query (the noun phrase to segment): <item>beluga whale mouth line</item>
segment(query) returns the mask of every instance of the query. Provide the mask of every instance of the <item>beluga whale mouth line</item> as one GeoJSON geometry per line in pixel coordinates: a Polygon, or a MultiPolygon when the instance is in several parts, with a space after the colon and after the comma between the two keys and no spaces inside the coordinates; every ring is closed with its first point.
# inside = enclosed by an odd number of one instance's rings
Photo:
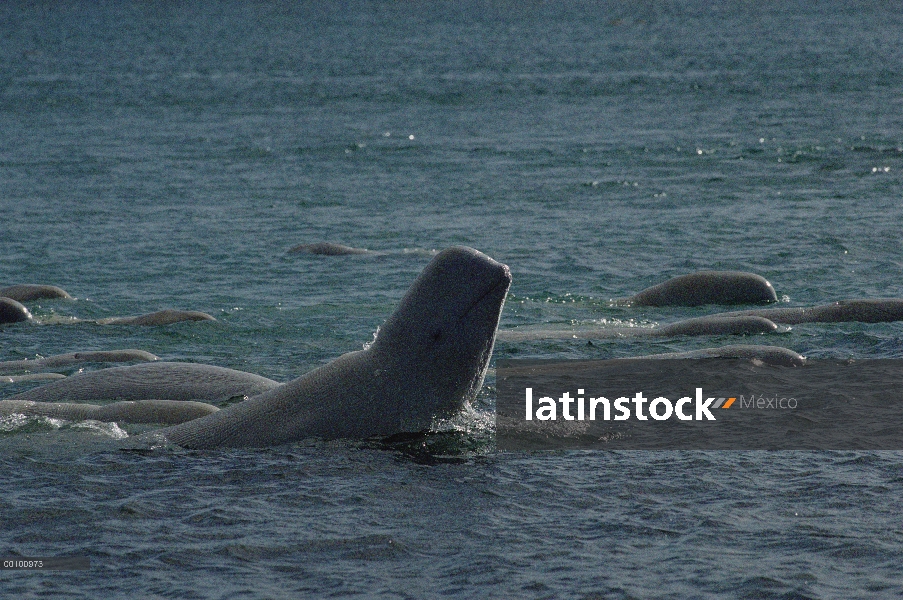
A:
{"type": "Polygon", "coordinates": [[[498,292],[503,289],[505,294],[511,283],[510,271],[507,266],[505,266],[507,278],[501,278],[496,285],[492,286],[473,303],[467,310],[460,320],[467,318],[473,310],[483,303],[484,300],[491,295],[498,292]]]}

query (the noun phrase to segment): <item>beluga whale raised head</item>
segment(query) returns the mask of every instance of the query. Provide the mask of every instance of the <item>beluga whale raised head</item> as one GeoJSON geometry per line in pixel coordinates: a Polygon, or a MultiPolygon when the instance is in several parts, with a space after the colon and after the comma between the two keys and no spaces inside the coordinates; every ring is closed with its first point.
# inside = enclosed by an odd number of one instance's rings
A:
{"type": "Polygon", "coordinates": [[[290,382],[209,415],[144,435],[164,436],[167,441],[186,448],[247,447],[270,446],[308,438],[362,438],[428,430],[435,419],[450,417],[475,397],[481,387],[489,361],[504,300],[512,278],[508,267],[473,249],[454,246],[437,254],[414,282],[393,313],[379,329],[375,341],[364,350],[344,354],[332,362],[290,382]]]}

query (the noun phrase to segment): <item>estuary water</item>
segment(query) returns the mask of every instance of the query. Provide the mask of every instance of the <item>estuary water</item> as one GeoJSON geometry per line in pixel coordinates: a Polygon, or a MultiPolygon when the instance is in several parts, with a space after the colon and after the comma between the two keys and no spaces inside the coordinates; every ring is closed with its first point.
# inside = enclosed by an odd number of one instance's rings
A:
{"type": "MultiPolygon", "coordinates": [[[[210,363],[287,381],[367,343],[435,251],[456,244],[472,246],[510,266],[514,280],[502,316],[501,328],[647,327],[723,310],[717,307],[638,309],[611,303],[670,277],[702,269],[750,270],[770,279],[783,306],[804,306],[848,298],[903,297],[903,11],[887,2],[549,2],[4,2],[0,10],[0,282],[60,285],[76,299],[29,302],[35,322],[0,327],[0,361],[86,350],[140,348],[168,360],[210,363]],[[78,322],[165,309],[203,310],[218,320],[146,327],[78,322]],[[374,250],[359,256],[288,254],[294,245],[322,240],[374,250]]],[[[276,598],[318,597],[431,598],[817,598],[896,597],[903,593],[903,458],[899,452],[496,451],[494,440],[494,375],[492,369],[475,405],[437,433],[412,441],[314,442],[254,450],[125,452],[115,442],[145,429],[111,424],[8,419],[0,423],[0,554],[7,556],[88,556],[92,567],[85,571],[0,572],[0,590],[9,597],[276,598]]],[[[614,358],[744,343],[784,346],[812,358],[903,358],[903,323],[798,324],[783,332],[745,337],[566,339],[496,343],[497,358],[614,358]]],[[[0,386],[4,397],[36,384],[0,386]]]]}

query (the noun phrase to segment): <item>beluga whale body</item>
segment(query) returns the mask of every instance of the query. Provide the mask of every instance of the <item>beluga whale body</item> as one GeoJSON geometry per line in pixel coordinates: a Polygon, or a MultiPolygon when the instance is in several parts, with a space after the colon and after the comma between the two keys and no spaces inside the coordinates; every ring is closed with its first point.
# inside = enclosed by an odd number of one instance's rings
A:
{"type": "Polygon", "coordinates": [[[763,317],[743,315],[739,316],[720,316],[692,318],[653,328],[637,327],[617,327],[588,330],[499,330],[496,339],[509,342],[547,339],[597,339],[616,338],[632,336],[637,337],[709,336],[722,335],[749,335],[774,332],[779,329],[775,323],[763,317]]]}
{"type": "Polygon", "coordinates": [[[298,244],[287,251],[290,253],[307,253],[311,254],[333,256],[366,254],[369,250],[362,248],[352,247],[347,245],[329,242],[317,242],[319,243],[298,244]]]}
{"type": "Polygon", "coordinates": [[[6,297],[0,297],[0,324],[22,322],[32,320],[33,317],[26,307],[16,300],[6,297]]]}
{"type": "Polygon", "coordinates": [[[773,286],[763,276],[743,271],[720,271],[708,270],[675,277],[664,282],[646,289],[622,301],[635,306],[698,306],[708,304],[774,303],[778,300],[773,286]]]}
{"type": "MultiPolygon", "coordinates": [[[[279,382],[250,373],[206,364],[175,362],[159,362],[153,361],[130,366],[114,367],[78,373],[70,377],[16,394],[0,402],[0,413],[5,400],[45,403],[106,401],[117,400],[135,401],[156,400],[179,401],[199,401],[216,404],[241,396],[252,396],[280,386],[279,382]]],[[[129,423],[128,417],[121,414],[119,418],[129,423]]]]}
{"type": "Polygon", "coordinates": [[[170,443],[193,449],[270,446],[308,438],[362,438],[428,430],[434,420],[452,416],[475,397],[481,387],[489,361],[504,300],[512,278],[508,267],[473,249],[459,246],[438,253],[414,282],[393,313],[379,329],[375,340],[367,349],[344,354],[332,362],[290,382],[209,415],[143,435],[162,436],[170,443]]]}
{"type": "Polygon", "coordinates": [[[72,296],[62,289],[56,286],[35,284],[19,284],[0,288],[0,297],[5,297],[10,298],[19,302],[23,302],[41,299],[72,299],[72,296]]]}
{"type": "Polygon", "coordinates": [[[830,304],[808,307],[799,307],[758,309],[721,313],[712,316],[723,318],[730,318],[756,316],[768,319],[776,323],[795,324],[819,322],[828,323],[856,321],[870,323],[903,321],[903,298],[880,298],[878,299],[860,299],[842,300],[830,304]]]}

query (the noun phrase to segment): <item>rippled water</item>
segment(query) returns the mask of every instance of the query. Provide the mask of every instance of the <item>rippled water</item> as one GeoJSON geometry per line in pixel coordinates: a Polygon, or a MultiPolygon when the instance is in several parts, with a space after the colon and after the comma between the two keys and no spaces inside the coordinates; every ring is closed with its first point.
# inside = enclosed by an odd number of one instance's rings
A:
{"type": "MultiPolygon", "coordinates": [[[[288,380],[367,342],[435,250],[466,243],[511,266],[514,279],[501,327],[582,328],[657,324],[713,312],[713,307],[638,310],[609,303],[672,276],[706,268],[751,270],[769,278],[787,307],[849,298],[902,297],[903,19],[892,4],[545,3],[257,3],[253,4],[11,3],[0,8],[0,283],[47,282],[67,289],[77,300],[30,303],[38,323],[0,327],[0,361],[84,350],[142,348],[169,360],[195,360],[288,380]],[[169,308],[206,311],[219,321],[145,328],[72,322],[169,308]],[[287,254],[295,244],[324,240],[377,250],[369,255],[333,257],[287,254]]],[[[79,596],[256,597],[348,595],[387,597],[880,597],[901,593],[900,460],[895,452],[575,452],[515,454],[494,451],[491,376],[475,408],[457,421],[458,431],[380,443],[325,443],[249,451],[141,453],[114,450],[112,438],[141,429],[48,422],[4,423],[0,434],[2,553],[27,556],[87,555],[92,570],[67,573],[2,573],[3,589],[23,597],[79,596]]],[[[800,324],[783,333],[743,338],[625,338],[498,343],[495,358],[610,358],[745,342],[780,345],[812,357],[901,358],[901,324],[800,324]]],[[[4,396],[35,384],[8,384],[4,396]]]]}

